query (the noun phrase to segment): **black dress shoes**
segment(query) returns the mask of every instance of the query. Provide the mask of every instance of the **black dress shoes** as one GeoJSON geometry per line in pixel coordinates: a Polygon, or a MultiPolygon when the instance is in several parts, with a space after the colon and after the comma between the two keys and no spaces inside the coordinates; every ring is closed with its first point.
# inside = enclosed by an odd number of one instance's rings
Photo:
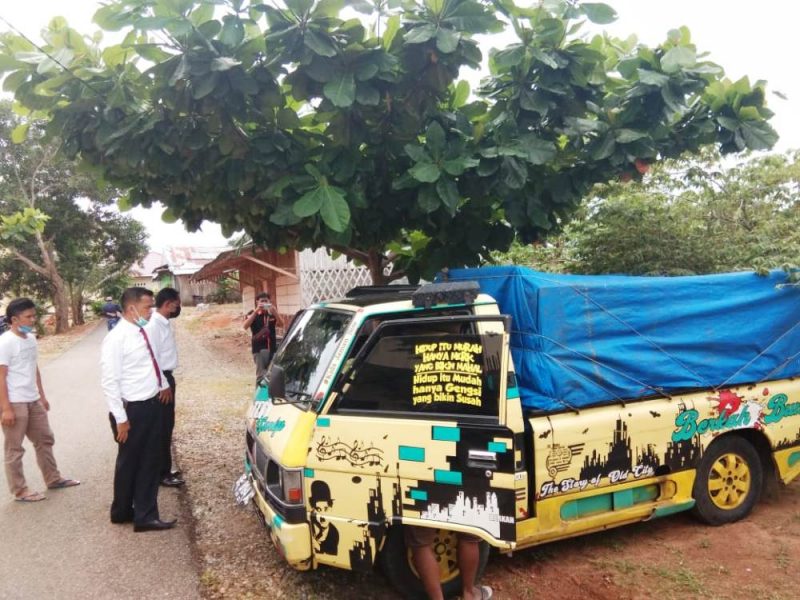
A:
{"type": "Polygon", "coordinates": [[[181,477],[172,474],[161,479],[160,485],[168,487],[178,487],[182,486],[185,482],[181,477]]]}
{"type": "Polygon", "coordinates": [[[176,519],[165,521],[158,519],[154,519],[154,520],[134,525],[134,532],[158,531],[171,529],[176,525],[177,521],[176,519]]]}

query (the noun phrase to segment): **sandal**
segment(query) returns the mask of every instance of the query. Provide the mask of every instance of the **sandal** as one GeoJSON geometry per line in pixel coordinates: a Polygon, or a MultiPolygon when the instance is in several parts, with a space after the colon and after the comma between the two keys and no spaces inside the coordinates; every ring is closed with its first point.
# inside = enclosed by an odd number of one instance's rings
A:
{"type": "Polygon", "coordinates": [[[80,481],[72,479],[61,479],[54,484],[48,485],[48,489],[60,489],[80,485],[80,481]]]}
{"type": "Polygon", "coordinates": [[[476,586],[475,589],[478,593],[477,596],[482,600],[491,600],[493,596],[493,591],[491,587],[484,585],[476,586]]]}
{"type": "Polygon", "coordinates": [[[29,492],[22,496],[15,497],[15,501],[19,502],[30,503],[42,501],[46,499],[45,495],[39,492],[29,492]]]}

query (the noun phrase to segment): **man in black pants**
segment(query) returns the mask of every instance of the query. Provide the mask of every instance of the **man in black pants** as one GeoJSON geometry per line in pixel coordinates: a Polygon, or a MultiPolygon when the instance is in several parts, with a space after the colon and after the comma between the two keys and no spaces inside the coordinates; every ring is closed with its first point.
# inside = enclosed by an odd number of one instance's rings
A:
{"type": "Polygon", "coordinates": [[[101,383],[110,411],[111,427],[119,447],[114,476],[114,496],[111,507],[111,522],[116,523],[133,522],[135,532],[170,529],[177,521],[162,521],[159,515],[157,499],[160,477],[163,417],[161,402],[171,398],[171,391],[166,378],[158,365],[153,347],[145,330],[154,303],[152,291],[139,287],[125,289],[121,299],[122,317],[119,323],[104,339],[101,351],[101,383]]]}
{"type": "Polygon", "coordinates": [[[174,334],[170,320],[179,316],[181,309],[181,301],[178,291],[170,287],[160,289],[155,298],[156,309],[145,328],[155,352],[157,361],[168,381],[172,393],[169,401],[162,402],[163,422],[161,480],[161,485],[172,487],[179,487],[184,484],[179,471],[172,471],[172,457],[171,453],[175,416],[176,387],[173,372],[178,366],[178,357],[174,334]]]}

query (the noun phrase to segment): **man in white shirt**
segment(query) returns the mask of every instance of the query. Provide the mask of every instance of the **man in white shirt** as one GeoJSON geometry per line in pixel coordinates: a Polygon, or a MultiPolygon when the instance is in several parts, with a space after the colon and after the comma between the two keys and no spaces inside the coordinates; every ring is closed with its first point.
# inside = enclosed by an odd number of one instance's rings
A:
{"type": "Polygon", "coordinates": [[[172,393],[170,401],[162,403],[163,421],[161,477],[161,485],[169,487],[179,487],[185,483],[179,471],[172,471],[172,458],[171,451],[175,417],[176,384],[173,372],[178,366],[178,353],[173,330],[169,320],[178,317],[181,311],[181,301],[178,291],[170,287],[160,289],[155,298],[155,309],[145,329],[149,336],[155,351],[157,361],[167,379],[172,393]]]}
{"type": "Polygon", "coordinates": [[[57,489],[79,485],[77,480],[63,478],[58,469],[53,453],[54,437],[48,418],[49,405],[44,392],[37,364],[37,342],[33,332],[36,320],[36,306],[29,298],[18,298],[9,303],[5,314],[11,328],[0,336],[0,406],[4,443],[5,465],[8,484],[16,500],[22,502],[37,502],[45,499],[44,494],[28,489],[24,475],[22,460],[24,454],[23,441],[26,435],[34,445],[38,463],[48,489],[57,489]]]}
{"type": "Polygon", "coordinates": [[[154,303],[152,291],[139,287],[125,289],[121,298],[122,318],[119,323],[104,339],[101,351],[101,383],[109,408],[111,425],[118,447],[114,478],[114,494],[110,514],[112,523],[133,522],[135,532],[171,529],[177,520],[164,521],[160,519],[157,502],[161,461],[161,446],[163,413],[160,404],[172,398],[168,382],[156,360],[155,348],[145,330],[154,303]]]}

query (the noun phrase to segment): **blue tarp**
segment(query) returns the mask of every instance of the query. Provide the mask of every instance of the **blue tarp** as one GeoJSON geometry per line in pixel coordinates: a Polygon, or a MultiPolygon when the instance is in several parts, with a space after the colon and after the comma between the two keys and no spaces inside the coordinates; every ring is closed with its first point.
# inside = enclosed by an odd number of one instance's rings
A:
{"type": "Polygon", "coordinates": [[[595,276],[562,275],[538,272],[520,266],[450,270],[448,280],[477,280],[482,291],[497,299],[501,313],[512,315],[511,348],[523,405],[529,409],[552,410],[588,406],[619,400],[696,388],[720,387],[800,375],[800,288],[776,286],[786,281],[786,274],[776,271],[765,277],[749,272],[682,277],[595,276]]]}

